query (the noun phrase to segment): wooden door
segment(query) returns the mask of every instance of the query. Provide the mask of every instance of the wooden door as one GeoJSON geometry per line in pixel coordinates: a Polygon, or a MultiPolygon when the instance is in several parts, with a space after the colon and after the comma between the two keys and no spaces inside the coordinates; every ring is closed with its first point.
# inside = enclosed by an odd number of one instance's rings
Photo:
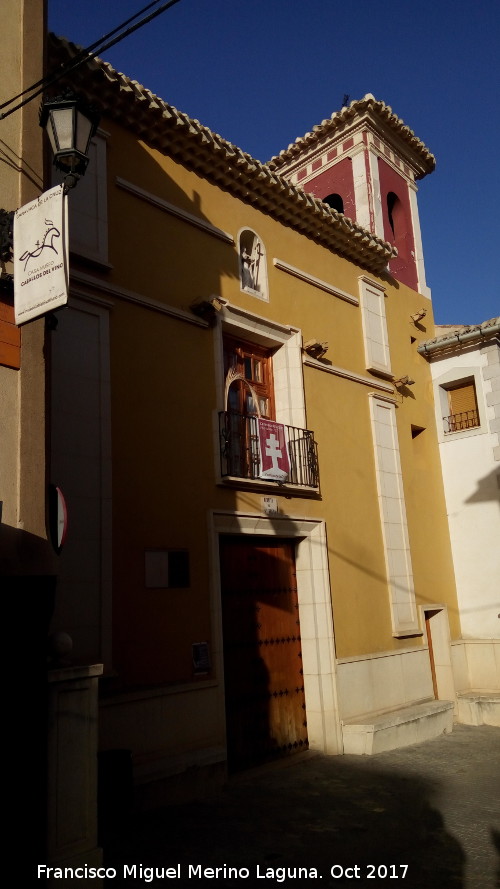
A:
{"type": "Polygon", "coordinates": [[[257,478],[259,474],[259,463],[258,428],[255,418],[259,416],[274,419],[274,407],[271,351],[256,345],[240,341],[230,337],[224,337],[224,370],[227,381],[229,373],[236,374],[228,389],[226,409],[227,413],[224,435],[224,447],[228,465],[228,475],[244,478],[257,478]]]}
{"type": "Polygon", "coordinates": [[[438,700],[438,693],[435,661],[434,656],[432,631],[431,624],[431,619],[440,612],[436,610],[430,611],[424,611],[425,618],[426,634],[427,638],[431,673],[432,679],[434,698],[438,700]]]}
{"type": "Polygon", "coordinates": [[[221,537],[220,551],[228,760],[230,769],[242,768],[308,749],[298,603],[293,542],[273,538],[233,537],[221,537]]]}

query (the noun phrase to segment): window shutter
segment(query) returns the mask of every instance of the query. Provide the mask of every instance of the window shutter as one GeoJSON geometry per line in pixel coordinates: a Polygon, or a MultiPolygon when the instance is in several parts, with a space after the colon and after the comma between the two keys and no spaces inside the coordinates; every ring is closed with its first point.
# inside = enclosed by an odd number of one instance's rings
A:
{"type": "Polygon", "coordinates": [[[444,432],[455,432],[479,426],[479,421],[475,386],[473,381],[468,381],[447,390],[449,410],[449,416],[443,419],[448,426],[444,432]]]}
{"type": "Polygon", "coordinates": [[[475,411],[477,407],[474,383],[470,382],[448,391],[450,414],[454,415],[464,412],[471,411],[475,411]]]}

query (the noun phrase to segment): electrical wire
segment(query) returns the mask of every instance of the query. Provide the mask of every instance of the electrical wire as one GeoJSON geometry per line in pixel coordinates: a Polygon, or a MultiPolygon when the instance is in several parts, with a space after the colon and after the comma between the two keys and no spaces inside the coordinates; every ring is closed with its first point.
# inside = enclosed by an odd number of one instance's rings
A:
{"type": "Polygon", "coordinates": [[[72,59],[58,70],[49,74],[16,96],[1,105],[0,109],[7,107],[27,93],[32,94],[5,112],[0,113],[0,120],[4,119],[27,104],[42,93],[45,88],[52,85],[84,63],[110,48],[148,23],[181,0],[169,0],[151,13],[113,39],[108,39],[120,31],[136,18],[158,3],[160,0],[156,0],[148,4],[138,12],[87,48],[82,50],[72,59]]]}
{"type": "MultiPolygon", "coordinates": [[[[71,60],[75,62],[77,58],[86,54],[97,48],[101,43],[114,35],[140,15],[144,13],[153,6],[160,2],[160,0],[155,0],[148,4],[128,19],[85,49],[81,48],[76,57],[71,60]]],[[[15,96],[0,105],[0,111],[15,101],[43,84],[54,75],[48,74],[15,96]]]]}

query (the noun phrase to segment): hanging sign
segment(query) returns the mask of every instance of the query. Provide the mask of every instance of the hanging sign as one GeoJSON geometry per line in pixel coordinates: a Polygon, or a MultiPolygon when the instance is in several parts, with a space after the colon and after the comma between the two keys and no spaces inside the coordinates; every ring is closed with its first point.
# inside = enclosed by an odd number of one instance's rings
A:
{"type": "Polygon", "coordinates": [[[42,194],[35,200],[18,209],[14,217],[14,295],[15,321],[18,325],[47,313],[53,309],[66,304],[68,299],[68,250],[67,227],[67,198],[64,194],[61,184],[42,194]]]}
{"type": "Polygon", "coordinates": [[[290,472],[290,462],[284,425],[267,419],[258,418],[260,453],[260,467],[259,478],[285,482],[290,472]]]}

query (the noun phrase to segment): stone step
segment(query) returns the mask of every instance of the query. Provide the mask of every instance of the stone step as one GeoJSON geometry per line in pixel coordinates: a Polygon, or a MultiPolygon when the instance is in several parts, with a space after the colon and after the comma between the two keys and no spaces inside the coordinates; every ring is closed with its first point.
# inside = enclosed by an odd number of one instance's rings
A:
{"type": "Polygon", "coordinates": [[[458,715],[456,720],[460,723],[470,725],[490,725],[500,727],[500,692],[494,692],[469,690],[457,693],[458,715]]]}
{"type": "Polygon", "coordinates": [[[453,715],[454,705],[452,701],[433,700],[408,706],[377,714],[370,714],[344,721],[343,728],[344,754],[369,755],[410,745],[432,739],[442,734],[451,732],[453,728],[453,715]]]}

